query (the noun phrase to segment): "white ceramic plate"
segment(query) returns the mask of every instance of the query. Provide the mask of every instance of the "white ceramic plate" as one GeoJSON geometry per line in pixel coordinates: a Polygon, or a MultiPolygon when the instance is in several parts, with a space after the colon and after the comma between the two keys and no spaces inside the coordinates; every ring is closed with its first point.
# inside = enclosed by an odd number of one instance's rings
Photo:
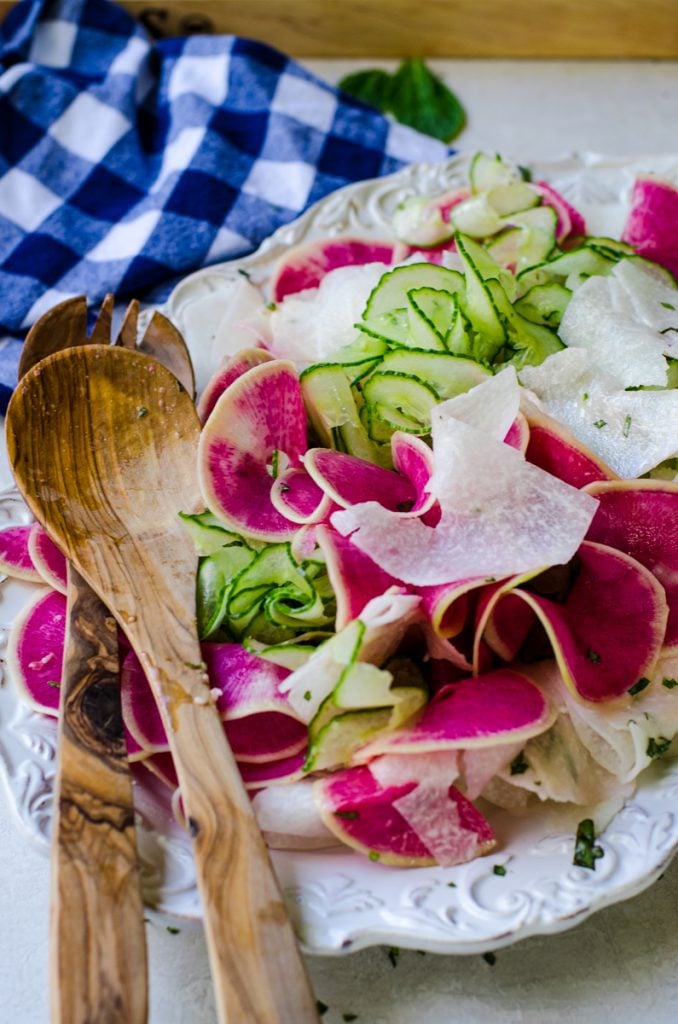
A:
{"type": "MultiPolygon", "coordinates": [[[[551,933],[569,928],[596,910],[640,892],[660,876],[678,846],[678,761],[664,761],[644,772],[635,796],[616,812],[600,840],[604,853],[593,871],[573,866],[574,831],[582,811],[520,819],[501,812],[491,816],[500,843],[491,855],[452,869],[426,868],[408,870],[384,867],[343,848],[309,853],[274,851],[274,864],[303,945],[309,953],[336,954],[378,943],[456,954],[472,954],[498,948],[530,935],[551,933]],[[496,864],[507,868],[504,876],[494,874],[496,864]]],[[[265,286],[276,260],[288,246],[322,237],[347,233],[378,237],[387,235],[391,210],[407,194],[435,194],[467,179],[468,158],[455,158],[437,166],[415,165],[392,177],[353,185],[325,199],[294,222],[278,231],[253,256],[200,271],[182,281],[170,298],[165,309],[180,325],[189,304],[213,302],[233,272],[246,269],[253,282],[265,286]]],[[[4,677],[0,691],[0,769],[16,813],[28,835],[47,849],[50,825],[55,751],[55,722],[20,705],[10,679],[4,677]]],[[[159,910],[183,918],[200,918],[189,840],[172,819],[164,793],[141,768],[136,788],[143,881],[147,902],[159,910]]],[[[549,180],[586,215],[590,232],[617,235],[623,223],[629,191],[636,173],[651,171],[677,178],[678,157],[629,161],[586,155],[547,164],[531,163],[535,177],[549,180]]],[[[10,579],[0,587],[0,650],[4,646],[11,621],[34,588],[10,579]]],[[[0,468],[0,527],[29,520],[4,463],[0,468]]]]}

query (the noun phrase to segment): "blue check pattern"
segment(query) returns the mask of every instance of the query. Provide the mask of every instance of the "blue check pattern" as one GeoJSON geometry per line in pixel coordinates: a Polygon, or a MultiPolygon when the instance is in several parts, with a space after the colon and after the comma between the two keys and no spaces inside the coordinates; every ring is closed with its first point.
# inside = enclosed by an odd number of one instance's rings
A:
{"type": "Polygon", "coordinates": [[[126,11],[105,0],[22,0],[0,27],[0,339],[0,407],[5,405],[14,385],[21,340],[28,328],[49,306],[83,292],[94,307],[109,290],[122,299],[134,296],[158,301],[178,278],[201,266],[248,253],[273,231],[329,192],[350,182],[390,173],[413,160],[438,161],[449,153],[445,146],[391,121],[337,91],[276,50],[252,40],[229,36],[175,38],[153,43],[126,11]]]}

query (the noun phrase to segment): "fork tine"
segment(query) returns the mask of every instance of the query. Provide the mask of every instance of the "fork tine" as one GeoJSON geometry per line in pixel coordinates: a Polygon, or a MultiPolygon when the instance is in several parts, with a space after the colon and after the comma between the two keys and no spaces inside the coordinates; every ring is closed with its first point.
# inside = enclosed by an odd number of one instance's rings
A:
{"type": "Polygon", "coordinates": [[[156,311],[153,316],[142,338],[137,347],[139,351],[155,359],[162,364],[174,374],[193,399],[195,395],[195,379],[191,359],[183,336],[167,317],[156,311]]]}
{"type": "Polygon", "coordinates": [[[136,346],[138,325],[139,303],[138,299],[133,299],[128,306],[118,334],[113,344],[116,346],[133,350],[136,346]]]}
{"type": "Polygon", "coordinates": [[[99,314],[96,320],[89,339],[90,344],[110,345],[111,331],[112,317],[114,306],[114,294],[108,293],[105,297],[102,303],[99,314]]]}
{"type": "Polygon", "coordinates": [[[66,347],[72,347],[87,344],[87,306],[85,296],[78,296],[66,300],[53,307],[40,317],[29,331],[24,342],[18,368],[18,378],[22,377],[35,365],[44,358],[66,347]]]}

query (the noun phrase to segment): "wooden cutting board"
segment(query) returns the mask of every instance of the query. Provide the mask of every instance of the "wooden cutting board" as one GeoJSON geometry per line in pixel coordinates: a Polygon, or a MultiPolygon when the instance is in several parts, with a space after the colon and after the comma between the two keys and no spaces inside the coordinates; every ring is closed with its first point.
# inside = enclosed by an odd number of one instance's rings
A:
{"type": "MultiPolygon", "coordinates": [[[[678,58],[678,0],[162,0],[158,4],[142,0],[125,0],[124,5],[140,19],[154,36],[190,34],[194,32],[232,33],[257,38],[297,57],[392,57],[425,56],[439,57],[604,58],[678,58]]],[[[11,0],[0,0],[0,16],[12,6],[11,0]]]]}

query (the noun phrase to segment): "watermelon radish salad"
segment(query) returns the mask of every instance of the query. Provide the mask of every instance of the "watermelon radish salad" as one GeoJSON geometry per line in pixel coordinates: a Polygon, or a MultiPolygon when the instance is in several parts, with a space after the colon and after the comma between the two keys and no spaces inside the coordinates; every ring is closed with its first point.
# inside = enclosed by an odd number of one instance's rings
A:
{"type": "MultiPolygon", "coordinates": [[[[440,196],[407,198],[394,213],[390,238],[333,237],[285,253],[264,293],[243,274],[230,281],[227,306],[214,304],[210,329],[187,331],[199,387],[198,410],[203,426],[197,453],[204,512],[182,516],[198,550],[197,617],[212,693],[263,831],[271,845],[313,849],[342,843],[385,865],[455,865],[492,850],[496,809],[539,814],[552,802],[587,808],[628,798],[641,771],[669,752],[678,724],[678,283],[678,189],[652,176],[636,180],[622,239],[590,236],[582,216],[552,188],[498,157],[480,153],[472,160],[469,184],[440,196]]],[[[38,524],[0,532],[2,571],[45,584],[13,626],[8,653],[18,687],[34,708],[56,715],[65,618],[65,562],[38,524]]],[[[122,668],[123,713],[130,757],[176,792],[177,783],[162,722],[135,654],[127,651],[122,668]]]]}

